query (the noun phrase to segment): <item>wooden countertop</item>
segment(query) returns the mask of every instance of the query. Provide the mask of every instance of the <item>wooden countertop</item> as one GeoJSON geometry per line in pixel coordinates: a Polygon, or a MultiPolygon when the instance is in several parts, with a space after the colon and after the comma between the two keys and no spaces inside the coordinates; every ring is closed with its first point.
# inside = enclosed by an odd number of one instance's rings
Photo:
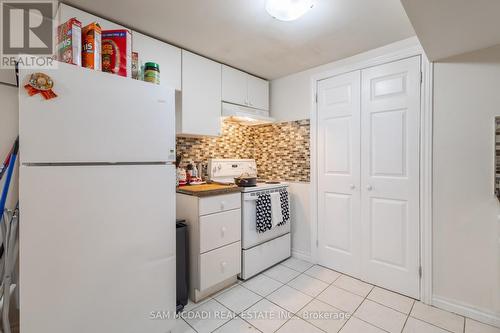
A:
{"type": "Polygon", "coordinates": [[[192,185],[188,185],[177,187],[177,193],[201,197],[217,195],[225,194],[230,193],[240,192],[239,187],[233,184],[231,185],[216,184],[212,183],[210,184],[192,185]]]}

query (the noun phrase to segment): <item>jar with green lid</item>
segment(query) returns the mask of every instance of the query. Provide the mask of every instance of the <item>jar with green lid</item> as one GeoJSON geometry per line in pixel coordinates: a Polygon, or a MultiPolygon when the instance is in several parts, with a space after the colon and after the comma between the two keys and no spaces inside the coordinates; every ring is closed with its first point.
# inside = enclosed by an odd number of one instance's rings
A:
{"type": "Polygon", "coordinates": [[[144,66],[144,81],[151,82],[151,83],[160,84],[160,69],[158,64],[153,62],[146,62],[144,66]]]}

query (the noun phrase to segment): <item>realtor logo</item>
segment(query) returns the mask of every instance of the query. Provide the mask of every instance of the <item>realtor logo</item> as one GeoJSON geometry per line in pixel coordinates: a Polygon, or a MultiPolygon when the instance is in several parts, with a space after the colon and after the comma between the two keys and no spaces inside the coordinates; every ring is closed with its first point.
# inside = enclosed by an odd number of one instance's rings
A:
{"type": "MultiPolygon", "coordinates": [[[[21,55],[32,55],[37,57],[30,57],[30,65],[46,66],[46,63],[53,54],[53,42],[54,28],[53,9],[55,5],[53,1],[44,1],[0,0],[1,22],[1,52],[2,58],[0,67],[12,67],[15,63],[16,56],[21,55]]],[[[27,60],[29,58],[25,57],[17,61],[27,60]]]]}

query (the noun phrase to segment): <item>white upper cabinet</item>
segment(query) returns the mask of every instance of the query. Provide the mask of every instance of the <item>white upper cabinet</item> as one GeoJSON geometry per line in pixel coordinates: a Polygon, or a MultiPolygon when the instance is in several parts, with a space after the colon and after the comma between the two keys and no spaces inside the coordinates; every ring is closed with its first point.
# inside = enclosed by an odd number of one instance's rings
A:
{"type": "Polygon", "coordinates": [[[135,31],[132,31],[133,51],[138,53],[139,65],[143,65],[147,62],[154,62],[159,65],[160,73],[160,85],[163,85],[174,88],[176,90],[181,90],[181,49],[155,39],[135,31]]]}
{"type": "Polygon", "coordinates": [[[115,23],[73,7],[64,4],[60,4],[58,14],[61,24],[74,17],[77,19],[85,26],[93,22],[97,22],[103,30],[124,29],[129,29],[132,33],[132,47],[133,51],[138,53],[139,57],[139,64],[147,62],[154,62],[159,64],[160,68],[160,84],[171,87],[177,90],[181,90],[181,50],[178,48],[135,31],[133,31],[127,27],[115,23]]]}
{"type": "Polygon", "coordinates": [[[247,80],[248,74],[233,68],[223,65],[222,68],[222,100],[228,102],[236,104],[244,105],[248,105],[248,97],[247,80]]]}
{"type": "Polygon", "coordinates": [[[221,64],[182,49],[182,104],[177,110],[177,134],[204,136],[219,136],[221,133],[221,84],[222,68],[221,64]]]}
{"type": "Polygon", "coordinates": [[[222,72],[222,97],[223,101],[255,108],[263,110],[269,110],[269,82],[230,67],[223,65],[222,72]]]}
{"type": "Polygon", "coordinates": [[[265,80],[256,77],[250,76],[248,78],[248,94],[249,106],[255,108],[265,110],[269,110],[269,82],[265,80]]]}
{"type": "Polygon", "coordinates": [[[96,22],[100,25],[103,30],[126,29],[128,28],[94,15],[62,3],[59,6],[58,16],[60,24],[65,22],[72,18],[75,18],[82,23],[82,27],[83,27],[91,23],[96,22]]]}

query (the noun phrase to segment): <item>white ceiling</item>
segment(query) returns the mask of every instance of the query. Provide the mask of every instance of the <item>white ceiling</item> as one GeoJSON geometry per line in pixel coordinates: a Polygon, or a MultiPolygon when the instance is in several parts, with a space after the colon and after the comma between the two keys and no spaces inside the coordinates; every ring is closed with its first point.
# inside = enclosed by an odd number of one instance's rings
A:
{"type": "Polygon", "coordinates": [[[265,12],[265,0],[151,0],[147,1],[129,0],[67,0],[63,2],[88,11],[176,45],[267,79],[273,79],[343,58],[413,36],[414,31],[399,0],[317,0],[314,8],[301,19],[291,22],[276,21],[265,12]]]}
{"type": "Polygon", "coordinates": [[[500,44],[500,0],[401,0],[423,46],[429,59],[433,61],[468,52],[500,44]]]}

